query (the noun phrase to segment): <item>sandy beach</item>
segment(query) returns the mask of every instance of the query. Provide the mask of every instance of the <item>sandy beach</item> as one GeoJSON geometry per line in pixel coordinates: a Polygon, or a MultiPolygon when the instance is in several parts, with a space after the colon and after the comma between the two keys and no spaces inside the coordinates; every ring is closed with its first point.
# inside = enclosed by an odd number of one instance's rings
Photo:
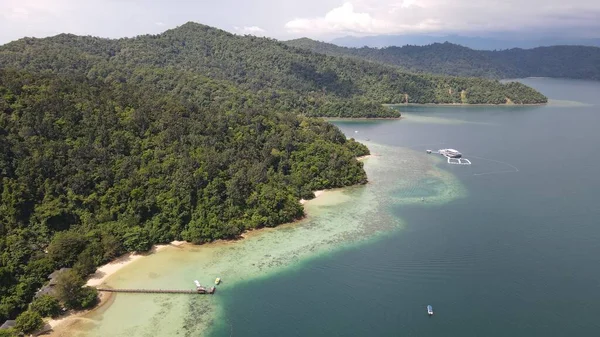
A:
{"type": "MultiPolygon", "coordinates": [[[[97,268],[96,272],[89,277],[86,283],[87,286],[97,287],[103,284],[111,276],[126,266],[144,257],[155,253],[162,250],[167,247],[172,246],[179,247],[186,243],[185,241],[174,241],[169,244],[156,245],[148,252],[139,254],[137,253],[128,253],[118,258],[117,259],[97,268]]],[[[70,312],[67,314],[58,318],[49,320],[44,330],[55,329],[56,327],[83,315],[91,310],[83,310],[85,311],[70,312]]],[[[100,303],[92,310],[102,307],[110,298],[110,294],[104,293],[99,293],[99,299],[100,303]]],[[[51,331],[48,335],[53,336],[59,335],[51,331]]]]}

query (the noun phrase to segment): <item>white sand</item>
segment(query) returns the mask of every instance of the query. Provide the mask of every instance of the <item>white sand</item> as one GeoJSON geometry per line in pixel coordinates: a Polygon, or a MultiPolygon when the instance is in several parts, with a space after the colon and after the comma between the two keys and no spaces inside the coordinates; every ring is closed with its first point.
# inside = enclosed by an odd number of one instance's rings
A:
{"type": "Polygon", "coordinates": [[[91,286],[96,287],[100,285],[106,281],[109,277],[121,269],[131,263],[147,255],[152,254],[161,250],[169,246],[180,246],[186,242],[184,241],[174,241],[169,244],[160,245],[156,245],[148,252],[140,254],[134,253],[130,253],[126,254],[111,262],[98,268],[94,274],[90,276],[86,284],[87,286],[91,286]]]}
{"type": "MultiPolygon", "coordinates": [[[[118,258],[117,259],[97,268],[96,272],[92,274],[86,283],[87,286],[96,287],[102,284],[111,276],[126,266],[141,258],[157,252],[169,246],[180,246],[186,243],[185,241],[174,241],[169,244],[157,245],[153,246],[149,252],[141,253],[128,253],[118,258]]],[[[85,313],[86,311],[81,311],[77,312],[71,312],[65,315],[55,319],[51,319],[46,322],[52,329],[66,321],[85,313]]],[[[104,298],[104,294],[100,293],[100,302],[102,303],[104,298]]]]}
{"type": "MultiPolygon", "coordinates": [[[[317,190],[319,191],[314,191],[315,198],[311,199],[312,200],[316,199],[317,198],[322,195],[322,194],[326,192],[325,190],[317,190]]],[[[300,201],[301,204],[305,204],[308,200],[302,199],[300,201]]]]}

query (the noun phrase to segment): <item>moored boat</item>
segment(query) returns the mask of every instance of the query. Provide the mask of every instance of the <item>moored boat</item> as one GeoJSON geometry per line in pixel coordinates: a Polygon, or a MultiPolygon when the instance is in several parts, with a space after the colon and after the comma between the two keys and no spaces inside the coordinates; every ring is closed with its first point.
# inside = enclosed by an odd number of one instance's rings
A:
{"type": "Polygon", "coordinates": [[[220,284],[221,280],[220,278],[216,278],[215,282],[215,286],[216,285],[220,284]]]}
{"type": "Polygon", "coordinates": [[[461,158],[462,156],[462,154],[458,151],[454,149],[440,149],[438,152],[442,155],[443,155],[450,158],[461,158]]]}

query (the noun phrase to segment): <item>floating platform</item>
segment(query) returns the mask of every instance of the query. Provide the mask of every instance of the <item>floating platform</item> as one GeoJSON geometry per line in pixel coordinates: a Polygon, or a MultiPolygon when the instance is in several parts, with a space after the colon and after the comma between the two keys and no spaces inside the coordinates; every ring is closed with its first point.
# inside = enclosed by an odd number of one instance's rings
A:
{"type": "Polygon", "coordinates": [[[448,164],[463,165],[471,165],[471,161],[469,159],[463,158],[455,158],[447,157],[447,160],[448,164]]]}
{"type": "Polygon", "coordinates": [[[158,289],[123,289],[101,288],[96,289],[101,292],[124,293],[137,293],[160,294],[214,294],[216,290],[215,286],[208,289],[204,287],[198,287],[194,290],[180,290],[158,289]]]}
{"type": "MultiPolygon", "coordinates": [[[[459,157],[453,157],[448,155],[448,153],[443,150],[437,150],[439,151],[435,151],[435,153],[439,154],[446,157],[447,158],[447,162],[448,164],[461,165],[470,165],[472,164],[470,160],[465,158],[462,158],[460,153],[458,153],[459,157]]],[[[430,154],[433,153],[433,151],[427,148],[426,153],[430,154]]],[[[450,149],[450,150],[454,151],[458,152],[455,150],[450,149]]]]}

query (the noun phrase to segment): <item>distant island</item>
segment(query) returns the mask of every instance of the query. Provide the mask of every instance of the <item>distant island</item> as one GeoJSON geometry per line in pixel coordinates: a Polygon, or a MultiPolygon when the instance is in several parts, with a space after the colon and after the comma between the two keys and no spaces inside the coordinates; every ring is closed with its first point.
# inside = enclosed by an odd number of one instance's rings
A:
{"type": "Polygon", "coordinates": [[[358,48],[341,47],[333,44],[303,38],[284,42],[291,46],[333,56],[347,57],[395,66],[405,71],[420,73],[430,73],[443,75],[477,77],[497,79],[533,77],[547,77],[581,79],[600,80],[600,48],[592,46],[559,46],[539,47],[531,49],[513,49],[493,51],[485,50],[476,50],[450,43],[435,43],[423,46],[406,45],[401,47],[393,46],[379,49],[366,47],[358,48]]]}
{"type": "Polygon", "coordinates": [[[161,34],[114,40],[64,34],[44,39],[25,38],[0,47],[0,232],[0,321],[15,318],[18,333],[29,333],[38,329],[42,317],[59,315],[63,308],[78,310],[95,306],[97,294],[94,288],[81,287],[96,267],[127,252],[145,252],[154,244],[182,240],[198,244],[220,239],[238,238],[245,230],[275,226],[304,217],[304,209],[298,200],[314,198],[313,191],[366,183],[368,178],[358,157],[370,154],[366,146],[346,137],[337,127],[315,117],[398,117],[400,113],[383,105],[389,103],[535,104],[547,102],[546,97],[526,85],[485,79],[411,74],[390,66],[360,60],[328,56],[292,47],[271,39],[235,35],[200,24],[190,23],[161,34]]]}
{"type": "Polygon", "coordinates": [[[441,43],[448,42],[459,45],[478,50],[503,50],[516,48],[529,49],[540,47],[559,46],[591,46],[600,47],[600,38],[580,38],[561,36],[558,34],[548,34],[544,36],[523,36],[522,32],[515,33],[499,32],[487,32],[486,36],[473,36],[453,34],[449,35],[427,34],[378,35],[366,36],[346,36],[333,39],[331,43],[338,46],[358,48],[366,47],[380,48],[411,45],[412,46],[424,46],[436,43],[441,43]]]}

